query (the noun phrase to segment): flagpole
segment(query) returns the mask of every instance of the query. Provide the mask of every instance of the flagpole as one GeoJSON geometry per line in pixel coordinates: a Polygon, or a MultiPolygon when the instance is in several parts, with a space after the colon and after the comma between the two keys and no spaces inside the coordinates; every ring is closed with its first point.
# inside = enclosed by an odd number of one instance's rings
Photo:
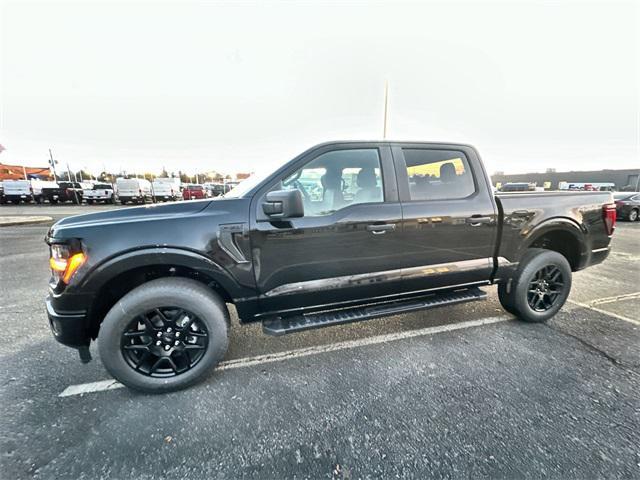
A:
{"type": "Polygon", "coordinates": [[[384,96],[384,110],[383,131],[383,139],[387,139],[387,130],[388,108],[388,81],[385,81],[384,96]]]}

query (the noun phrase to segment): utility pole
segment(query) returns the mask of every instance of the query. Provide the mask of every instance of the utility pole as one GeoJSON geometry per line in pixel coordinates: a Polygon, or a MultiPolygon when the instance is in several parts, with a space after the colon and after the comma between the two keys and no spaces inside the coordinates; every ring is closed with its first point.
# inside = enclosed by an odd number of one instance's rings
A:
{"type": "Polygon", "coordinates": [[[52,152],[51,148],[49,148],[50,160],[51,169],[53,170],[54,177],[54,181],[58,182],[57,181],[57,175],[56,171],[55,166],[56,161],[53,158],[52,152]]]}
{"type": "MultiPolygon", "coordinates": [[[[77,190],[75,187],[75,185],[73,185],[73,190],[74,194],[75,204],[80,205],[79,199],[78,198],[77,190]]],[[[69,182],[72,182],[71,177],[71,173],[70,168],[68,162],[67,163],[67,171],[69,179],[69,182]]],[[[76,181],[77,183],[77,178],[76,181]]]]}
{"type": "Polygon", "coordinates": [[[388,81],[385,81],[384,98],[384,109],[383,130],[383,139],[387,139],[387,130],[388,108],[388,81]]]}

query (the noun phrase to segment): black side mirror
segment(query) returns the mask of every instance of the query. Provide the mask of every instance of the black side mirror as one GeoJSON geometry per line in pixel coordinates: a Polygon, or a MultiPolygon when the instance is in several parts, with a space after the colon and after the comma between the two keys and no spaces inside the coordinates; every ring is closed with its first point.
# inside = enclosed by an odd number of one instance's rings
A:
{"type": "Polygon", "coordinates": [[[271,218],[278,219],[304,217],[304,209],[302,195],[298,189],[291,190],[282,190],[269,192],[266,196],[266,201],[262,203],[262,207],[265,214],[271,218]]]}

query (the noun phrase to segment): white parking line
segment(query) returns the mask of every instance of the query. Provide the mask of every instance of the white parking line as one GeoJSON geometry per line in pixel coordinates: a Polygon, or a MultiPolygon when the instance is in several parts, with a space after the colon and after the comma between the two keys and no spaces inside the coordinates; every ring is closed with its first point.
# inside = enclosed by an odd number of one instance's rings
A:
{"type": "Polygon", "coordinates": [[[640,325],[640,321],[623,316],[606,310],[601,309],[592,305],[593,301],[591,304],[587,304],[568,299],[567,302],[571,303],[580,307],[588,309],[611,317],[616,318],[635,325],[640,325]]]}
{"type": "Polygon", "coordinates": [[[636,292],[634,293],[626,294],[598,299],[593,301],[589,302],[589,305],[596,305],[615,302],[620,300],[633,299],[640,298],[640,292],[636,292]]]}
{"type": "MultiPolygon", "coordinates": [[[[270,363],[335,351],[385,343],[405,339],[441,333],[503,322],[514,319],[510,316],[498,316],[464,322],[444,325],[371,337],[325,345],[304,348],[293,350],[237,359],[221,362],[215,370],[220,371],[270,363]]],[[[96,382],[68,386],[58,397],[66,397],[121,388],[125,386],[114,380],[105,380],[96,382]]]]}

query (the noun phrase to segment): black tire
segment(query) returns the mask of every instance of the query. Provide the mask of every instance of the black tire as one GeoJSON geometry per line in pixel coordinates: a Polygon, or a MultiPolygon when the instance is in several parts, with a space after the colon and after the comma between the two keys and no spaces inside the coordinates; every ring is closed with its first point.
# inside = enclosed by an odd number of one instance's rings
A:
{"type": "Polygon", "coordinates": [[[93,199],[87,199],[87,204],[92,205],[93,205],[94,201],[93,199]]]}
{"type": "MultiPolygon", "coordinates": [[[[114,378],[130,388],[148,393],[159,393],[183,389],[203,379],[221,361],[227,350],[229,317],[228,310],[220,297],[204,285],[193,280],[173,277],[154,280],[137,287],[117,302],[107,314],[101,326],[97,342],[101,359],[106,368],[114,378]],[[183,309],[189,312],[202,324],[207,335],[207,343],[201,358],[185,371],[168,377],[155,377],[136,369],[125,359],[123,337],[133,321],[146,312],[165,307],[183,309]]],[[[155,343],[153,337],[148,345],[155,343]]],[[[188,331],[183,337],[189,335],[188,331]]]]}
{"type": "Polygon", "coordinates": [[[112,195],[109,200],[109,203],[113,205],[116,203],[115,197],[116,196],[112,195]]]}
{"type": "Polygon", "coordinates": [[[545,249],[531,248],[524,254],[515,273],[510,281],[499,287],[499,297],[504,309],[513,314],[521,320],[529,322],[545,322],[556,314],[564,304],[570,293],[572,278],[571,268],[566,258],[557,252],[545,249]]]}
{"type": "Polygon", "coordinates": [[[511,302],[512,302],[512,297],[509,293],[508,290],[510,286],[509,282],[512,280],[507,280],[509,281],[498,284],[498,297],[501,304],[504,310],[513,315],[518,315],[514,307],[511,302]]]}
{"type": "Polygon", "coordinates": [[[638,209],[633,209],[629,212],[628,219],[631,222],[637,221],[639,216],[639,214],[638,209]]]}

